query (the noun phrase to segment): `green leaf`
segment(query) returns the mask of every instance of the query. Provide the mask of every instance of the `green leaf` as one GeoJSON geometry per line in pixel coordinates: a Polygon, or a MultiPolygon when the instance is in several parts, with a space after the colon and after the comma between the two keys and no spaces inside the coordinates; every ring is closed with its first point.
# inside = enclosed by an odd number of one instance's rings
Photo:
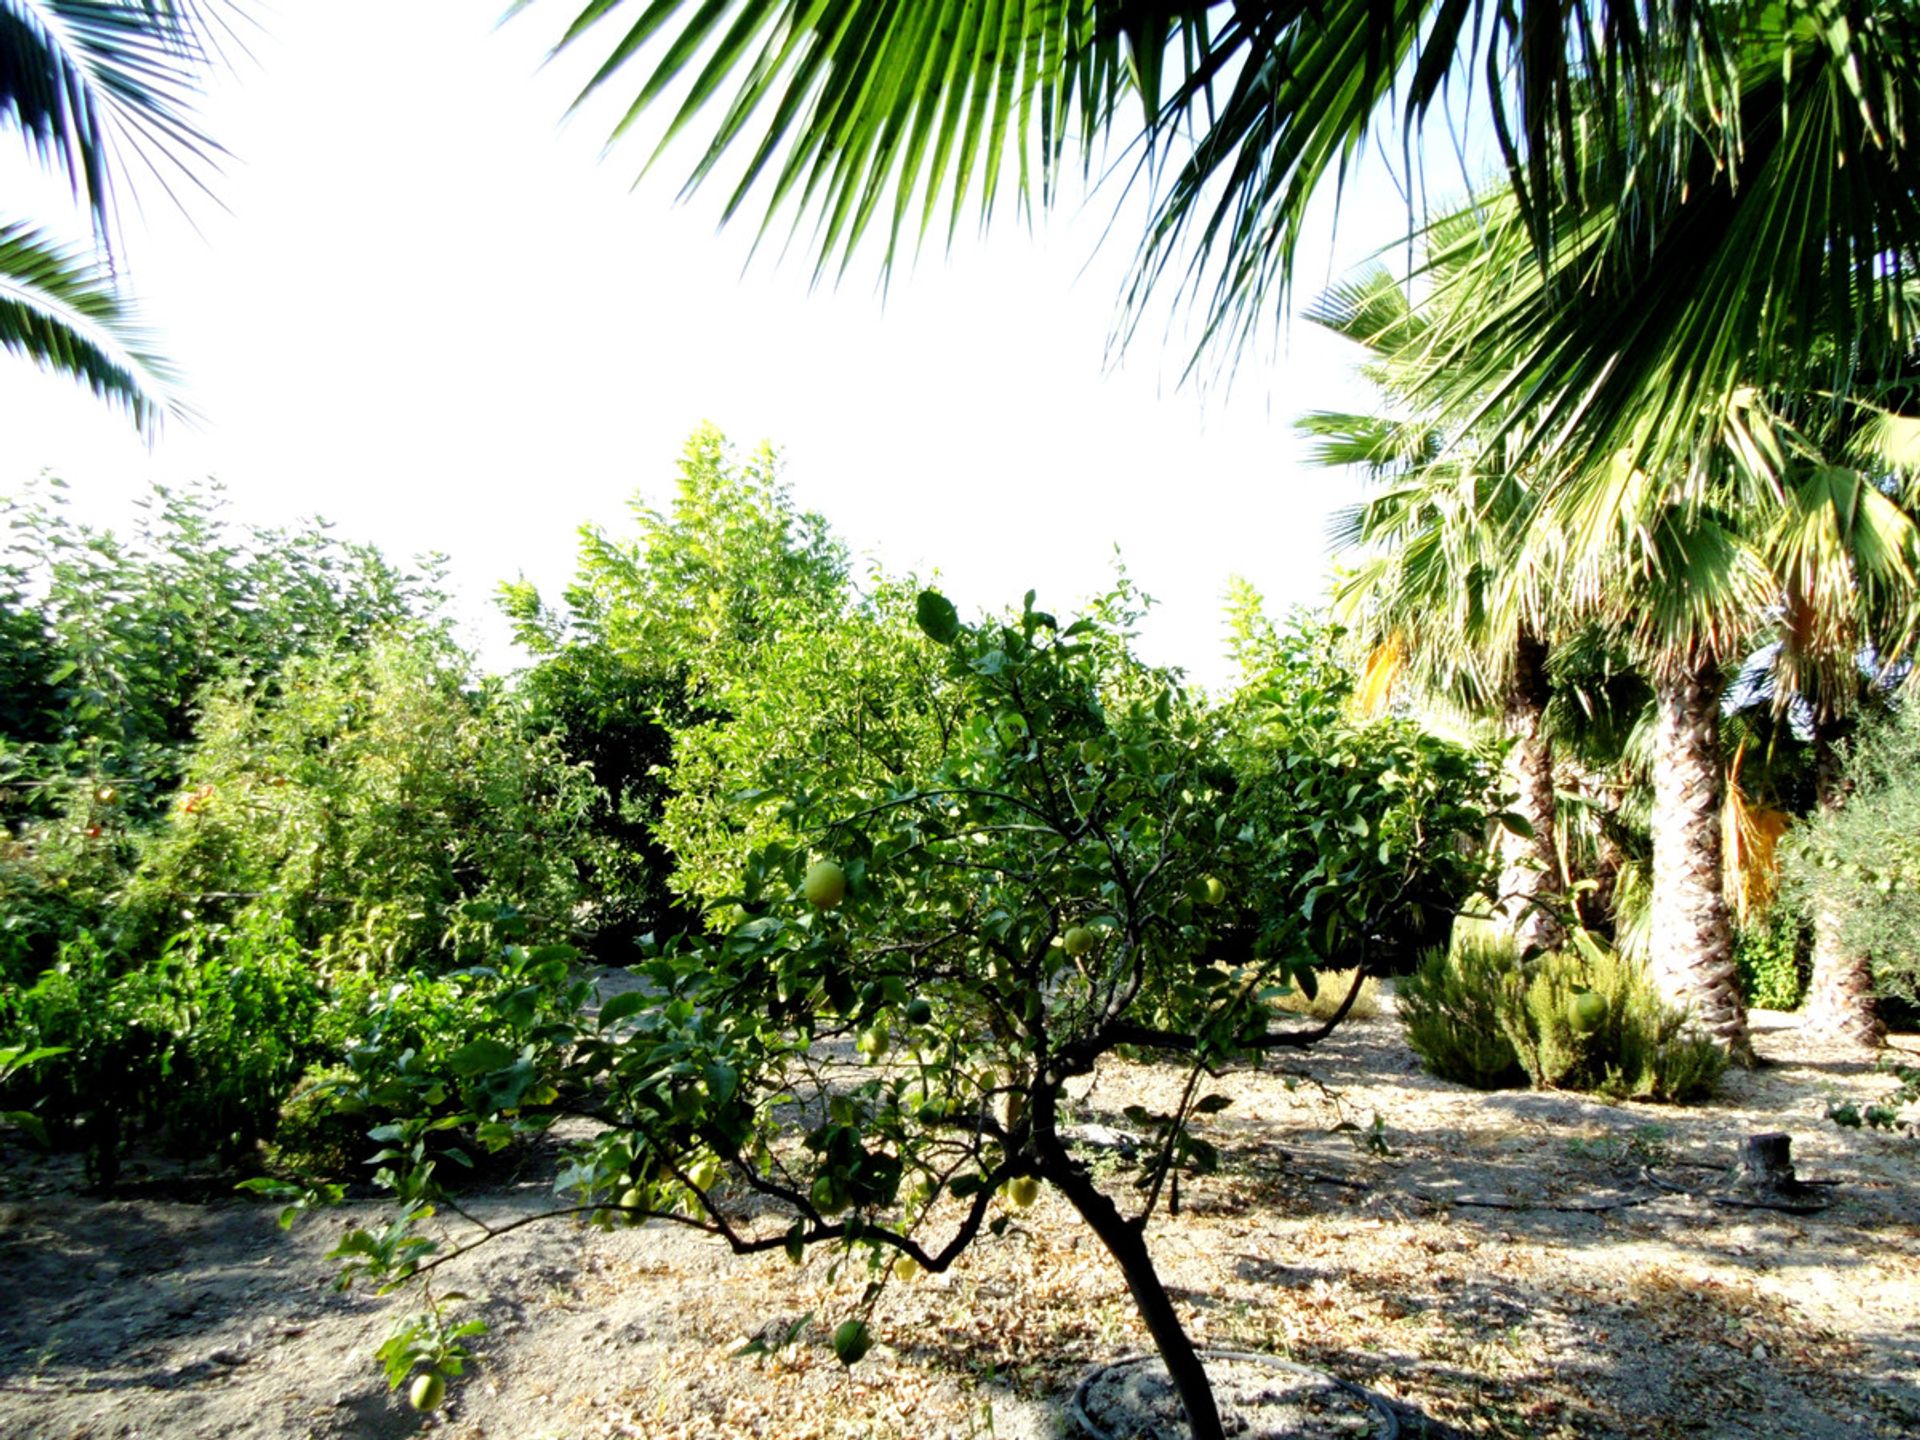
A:
{"type": "Polygon", "coordinates": [[[1532,840],[1535,836],[1534,826],[1523,816],[1513,811],[1503,811],[1496,814],[1494,818],[1502,827],[1517,837],[1532,840]]]}
{"type": "Polygon", "coordinates": [[[515,1049],[495,1039],[482,1037],[460,1047],[447,1056],[447,1064],[457,1076],[470,1078],[502,1069],[514,1063],[518,1053],[515,1049]]]}
{"type": "Polygon", "coordinates": [[[845,1366],[850,1368],[866,1356],[872,1348],[872,1337],[866,1322],[857,1319],[845,1321],[834,1330],[832,1338],[832,1347],[836,1357],[845,1366]]]}
{"type": "Polygon", "coordinates": [[[916,599],[916,620],[921,630],[936,643],[950,646],[959,636],[962,629],[956,609],[947,598],[933,590],[923,590],[916,599]]]}
{"type": "Polygon", "coordinates": [[[1224,1095],[1212,1094],[1204,1097],[1195,1104],[1194,1109],[1197,1114],[1214,1114],[1223,1111],[1233,1103],[1232,1098],[1224,1095]]]}
{"type": "Polygon", "coordinates": [[[705,1078],[710,1096],[715,1106],[725,1106],[737,1092],[739,1078],[736,1069],[722,1062],[715,1061],[705,1068],[705,1078]]]}
{"type": "Polygon", "coordinates": [[[633,990],[616,995],[607,1001],[600,1009],[598,1023],[603,1030],[645,1009],[649,1003],[649,998],[643,991],[633,990]]]}

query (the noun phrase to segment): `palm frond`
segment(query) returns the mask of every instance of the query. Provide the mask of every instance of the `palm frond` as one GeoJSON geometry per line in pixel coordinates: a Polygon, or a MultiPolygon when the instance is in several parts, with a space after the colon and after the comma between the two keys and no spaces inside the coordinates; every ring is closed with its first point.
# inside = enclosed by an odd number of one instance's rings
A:
{"type": "Polygon", "coordinates": [[[1723,27],[1737,32],[1755,6],[1643,0],[1565,7],[1477,0],[672,0],[578,0],[556,50],[590,49],[600,59],[580,99],[611,91],[629,99],[610,138],[621,139],[654,107],[672,103],[648,162],[695,136],[689,187],[712,182],[734,158],[725,214],[756,206],[763,237],[787,208],[795,234],[811,221],[817,275],[843,269],[863,239],[883,232],[882,273],[937,228],[951,236],[969,209],[989,219],[1009,191],[1024,205],[1049,202],[1070,165],[1085,175],[1117,153],[1152,206],[1126,290],[1128,334],[1149,305],[1179,295],[1201,309],[1201,352],[1230,357],[1266,320],[1280,317],[1311,198],[1342,183],[1379,122],[1398,118],[1411,157],[1415,140],[1461,90],[1476,92],[1491,118],[1522,215],[1544,257],[1554,239],[1550,218],[1594,185],[1635,193],[1672,167],[1629,120],[1673,94],[1694,102],[1695,136],[1723,160],[1737,153],[1743,115],[1702,102],[1719,94],[1723,27]]]}
{"type": "MultiPolygon", "coordinates": [[[[1648,133],[1666,136],[1673,162],[1602,208],[1563,210],[1553,265],[1541,268],[1529,219],[1513,201],[1491,206],[1481,236],[1463,243],[1454,273],[1499,303],[1450,309],[1455,326],[1430,374],[1434,403],[1475,416],[1494,415],[1564,485],[1583,486],[1616,453],[1650,474],[1698,469],[1725,439],[1727,414],[1743,388],[1839,405],[1863,378],[1880,373],[1911,343],[1909,284],[1902,260],[1920,239],[1920,192],[1910,183],[1914,154],[1897,117],[1920,113],[1920,19],[1907,6],[1875,5],[1866,25],[1814,24],[1816,5],[1790,4],[1747,15],[1729,43],[1714,97],[1741,137],[1730,156],[1681,91],[1661,96],[1648,133]],[[1855,93],[1866,75],[1872,98],[1855,93]]],[[[1591,163],[1605,167],[1613,157],[1596,148],[1591,163]]]]}
{"type": "Polygon", "coordinates": [[[145,167],[168,190],[181,179],[204,189],[203,175],[224,152],[199,129],[191,115],[200,73],[220,52],[220,36],[234,34],[223,9],[195,0],[0,0],[0,116],[14,124],[37,161],[66,175],[76,198],[86,204],[103,239],[112,235],[117,179],[132,162],[145,167]]]}
{"type": "Polygon", "coordinates": [[[1740,767],[1744,752],[1737,752],[1726,774],[1722,809],[1723,889],[1737,922],[1744,926],[1765,915],[1778,888],[1778,849],[1791,821],[1785,813],[1749,798],[1740,782],[1740,767]]]}
{"type": "Polygon", "coordinates": [[[72,374],[104,401],[124,411],[149,438],[164,413],[183,413],[172,391],[173,375],[154,354],[110,275],[91,255],[60,245],[26,224],[0,222],[0,348],[51,370],[72,374]]]}
{"type": "Polygon", "coordinates": [[[1368,653],[1350,703],[1355,714],[1365,719],[1373,719],[1385,714],[1390,703],[1396,683],[1407,667],[1408,657],[1404,643],[1398,633],[1393,633],[1368,653]]]}

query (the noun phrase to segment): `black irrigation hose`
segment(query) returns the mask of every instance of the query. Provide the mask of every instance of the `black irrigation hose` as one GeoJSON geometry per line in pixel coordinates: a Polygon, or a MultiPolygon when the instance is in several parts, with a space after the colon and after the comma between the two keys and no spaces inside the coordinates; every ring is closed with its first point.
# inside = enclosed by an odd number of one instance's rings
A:
{"type": "Polygon", "coordinates": [[[1708,1190],[1692,1189],[1663,1179],[1648,1166],[1642,1168],[1642,1176],[1649,1183],[1665,1191],[1726,1206],[1751,1209],[1766,1209],[1798,1214],[1812,1213],[1825,1209],[1831,1202],[1831,1198],[1825,1194],[1796,1192],[1817,1192],[1819,1188],[1839,1185],[1837,1181],[1794,1181],[1794,1192],[1782,1192],[1773,1198],[1749,1198],[1708,1190]]]}

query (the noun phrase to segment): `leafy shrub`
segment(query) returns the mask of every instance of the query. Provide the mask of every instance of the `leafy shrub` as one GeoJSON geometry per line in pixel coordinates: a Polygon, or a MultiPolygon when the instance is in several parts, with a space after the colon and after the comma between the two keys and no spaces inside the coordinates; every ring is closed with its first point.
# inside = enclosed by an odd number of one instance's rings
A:
{"type": "Polygon", "coordinates": [[[1578,936],[1577,948],[1549,953],[1516,968],[1508,982],[1501,1021],[1519,1059],[1536,1088],[1580,1090],[1613,1098],[1675,1101],[1709,1095],[1725,1066],[1725,1055],[1707,1038],[1688,1031],[1686,1014],[1662,1001],[1639,965],[1578,936]],[[1604,1014],[1582,1016],[1582,997],[1597,997],[1604,1005],[1604,1014]]]}
{"type": "Polygon", "coordinates": [[[449,1137],[458,1116],[496,1116],[475,1134],[483,1150],[502,1149],[514,1136],[544,1127],[538,1112],[558,1095],[544,1077],[578,1034],[593,985],[576,973],[577,950],[564,945],[524,946],[525,917],[475,903],[468,914],[493,946],[488,961],[441,974],[420,970],[362,987],[338,999],[320,1026],[328,1054],[341,1060],[310,1072],[284,1106],[268,1163],[278,1171],[304,1178],[351,1176],[379,1147],[419,1146],[415,1161],[431,1155],[471,1166],[474,1157],[449,1137]]]}
{"type": "Polygon", "coordinates": [[[393,635],[361,653],[287,663],[280,692],[268,697],[238,686],[207,693],[198,741],[186,758],[187,782],[165,819],[145,842],[138,870],[113,918],[122,945],[136,952],[183,924],[234,923],[257,910],[282,918],[323,962],[336,957],[385,975],[457,959],[446,947],[469,900],[505,902],[564,936],[581,889],[573,849],[592,786],[549,737],[531,734],[518,707],[492,687],[470,688],[466,659],[435,634],[393,635]]]}
{"type": "Polygon", "coordinates": [[[281,1106],[264,1158],[268,1171],[302,1179],[353,1176],[378,1148],[367,1133],[371,1126],[364,1103],[353,1093],[358,1079],[354,1071],[340,1063],[311,1066],[281,1106]]]}
{"type": "Polygon", "coordinates": [[[1827,914],[1837,920],[1840,940],[1849,952],[1869,956],[1879,997],[1920,1002],[1920,706],[1909,701],[1891,716],[1863,725],[1844,753],[1842,769],[1850,790],[1841,806],[1817,812],[1793,831],[1783,852],[1782,890],[1801,915],[1827,914]]]}
{"type": "Polygon", "coordinates": [[[87,1150],[90,1170],[103,1182],[113,1179],[123,1138],[137,1132],[155,1132],[169,1151],[189,1156],[215,1151],[232,1160],[271,1130],[283,1097],[317,1051],[316,1027],[323,1001],[318,981],[284,929],[264,924],[235,931],[204,930],[186,936],[146,963],[129,966],[89,934],[64,944],[57,964],[11,1002],[13,1033],[31,1045],[63,1048],[32,1073],[30,1102],[56,1139],[79,1139],[87,1150]]]}
{"type": "Polygon", "coordinates": [[[1810,959],[1805,942],[1805,933],[1798,919],[1784,907],[1775,907],[1764,919],[1742,927],[1736,935],[1735,954],[1738,982],[1749,1007],[1782,1011],[1797,1009],[1803,1000],[1809,976],[1810,959]]]}
{"type": "Polygon", "coordinates": [[[1574,947],[1521,961],[1513,938],[1479,928],[1459,934],[1449,952],[1434,952],[1400,986],[1399,1009],[1411,1043],[1433,1074],[1484,1089],[1515,1082],[1522,1074],[1537,1088],[1577,1090],[1617,1098],[1676,1101],[1709,1095],[1726,1060],[1710,1040],[1688,1031],[1685,1014],[1664,1004],[1639,966],[1580,935],[1574,947]]]}
{"type": "Polygon", "coordinates": [[[1503,1025],[1504,1003],[1515,958],[1512,945],[1461,930],[1450,949],[1434,948],[1416,969],[1398,982],[1395,1002],[1410,1044],[1434,1075],[1484,1091],[1519,1084],[1526,1077],[1503,1025]]]}

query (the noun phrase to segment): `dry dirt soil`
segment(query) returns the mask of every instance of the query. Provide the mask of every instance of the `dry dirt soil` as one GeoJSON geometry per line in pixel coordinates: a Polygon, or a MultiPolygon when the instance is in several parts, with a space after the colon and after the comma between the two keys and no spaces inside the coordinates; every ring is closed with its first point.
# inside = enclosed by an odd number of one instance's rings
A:
{"type": "MultiPolygon", "coordinates": [[[[1219,1086],[1235,1103],[1203,1122],[1225,1156],[1221,1173],[1191,1182],[1148,1237],[1197,1338],[1318,1366],[1396,1401],[1406,1435],[1545,1437],[1698,1436],[1790,1440],[1920,1436],[1920,1143],[1913,1135],[1841,1129],[1824,1118],[1829,1100],[1879,1098],[1892,1084],[1858,1056],[1807,1044],[1788,1016],[1756,1015],[1763,1069],[1731,1074],[1718,1101],[1688,1108],[1614,1105],[1553,1093],[1477,1093],[1424,1075],[1389,1018],[1352,1023],[1293,1064],[1302,1074],[1234,1073],[1219,1086]],[[1832,1202],[1813,1214],[1726,1205],[1709,1193],[1748,1133],[1788,1131],[1798,1167],[1832,1202]]],[[[779,1257],[738,1261],[700,1235],[658,1224],[605,1232],[562,1221],[520,1228],[440,1273],[490,1325],[480,1360],[436,1417],[418,1417],[389,1393],[370,1352],[411,1299],[334,1293],[326,1253],[346,1225],[379,1217],[370,1201],[277,1230],[274,1209],[232,1197],[228,1185],[155,1169],[111,1199],[82,1194],[73,1164],[13,1151],[0,1161],[0,1434],[15,1440],[123,1437],[386,1437],[427,1433],[453,1440],[570,1440],[620,1436],[1049,1437],[1066,1433],[1064,1399],[1087,1370],[1145,1348],[1120,1276],[1058,1198],[1047,1194],[947,1275],[889,1285],[874,1312],[875,1352],[848,1374],[825,1344],[864,1283],[819,1254],[796,1270],[779,1257]],[[776,1341],[771,1353],[741,1360],[730,1353],[749,1335],[776,1341]]],[[[1113,1063],[1082,1099],[1083,1120],[1125,1129],[1125,1105],[1169,1103],[1181,1071],[1113,1063]]],[[[550,1155],[462,1200],[494,1224],[550,1205],[550,1155]]],[[[1920,1036],[1895,1040],[1919,1064],[1920,1036]]]]}

